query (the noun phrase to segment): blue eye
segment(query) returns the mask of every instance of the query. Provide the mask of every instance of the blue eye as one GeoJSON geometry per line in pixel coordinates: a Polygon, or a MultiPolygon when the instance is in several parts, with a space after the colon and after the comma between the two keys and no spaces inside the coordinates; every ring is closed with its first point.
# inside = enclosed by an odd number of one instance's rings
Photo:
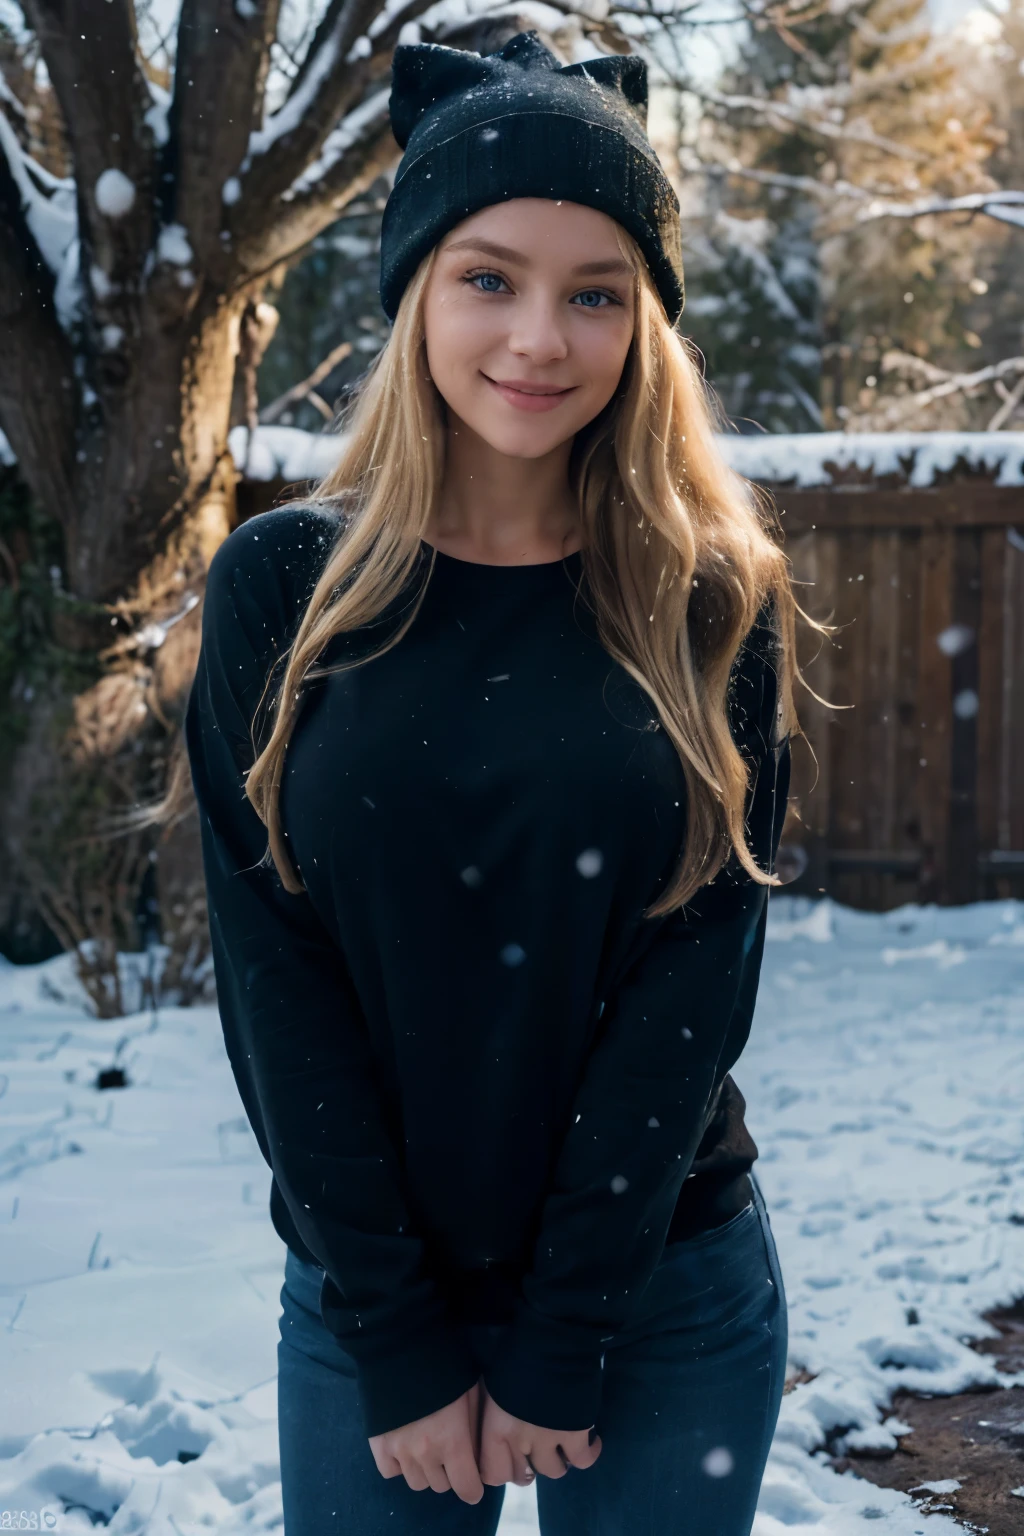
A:
{"type": "MultiPolygon", "coordinates": [[[[506,280],[499,274],[489,269],[480,269],[463,274],[461,281],[477,287],[479,292],[494,294],[507,290],[506,280]]],[[[578,307],[594,309],[620,304],[620,300],[615,296],[599,289],[586,289],[574,295],[572,302],[583,301],[578,307]]]]}
{"type": "MultiPolygon", "coordinates": [[[[482,271],[467,274],[465,280],[473,284],[482,283],[487,279],[497,284],[503,284],[504,280],[496,273],[491,271],[482,271]]],[[[480,291],[491,293],[501,291],[496,287],[482,287],[480,291]]]]}

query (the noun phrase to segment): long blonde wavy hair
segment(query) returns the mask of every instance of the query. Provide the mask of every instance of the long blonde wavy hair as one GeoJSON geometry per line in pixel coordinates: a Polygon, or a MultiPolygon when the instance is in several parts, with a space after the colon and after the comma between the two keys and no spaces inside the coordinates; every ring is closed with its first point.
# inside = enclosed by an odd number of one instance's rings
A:
{"type": "MultiPolygon", "coordinates": [[[[677,873],[646,915],[657,917],[686,902],[719,871],[733,851],[750,878],[766,885],[780,882],[758,866],[746,844],[744,823],[749,770],[730,733],[726,694],[732,664],[764,601],[773,595],[778,645],[779,735],[799,733],[791,692],[796,675],[794,624],[798,607],[768,501],[727,466],[716,442],[714,408],[689,345],[671,326],[637,243],[617,224],[617,237],[634,274],[634,332],[617,394],[597,417],[575,436],[569,474],[579,504],[583,569],[601,643],[649,696],[681,760],[688,791],[687,829],[677,873]]],[[[268,830],[269,854],[289,892],[304,890],[281,825],[280,794],[284,760],[307,680],[371,659],[398,643],[416,617],[426,582],[398,630],[371,653],[324,668],[316,665],[331,638],[369,623],[401,592],[422,554],[421,545],[442,484],[446,439],[444,402],[427,372],[423,300],[437,254],[436,245],[422,263],[404,293],[390,336],[343,414],[344,440],[338,465],[318,484],[310,501],[341,510],[339,533],[300,623],[270,713],[271,731],[246,778],[246,793],[268,830]]]]}

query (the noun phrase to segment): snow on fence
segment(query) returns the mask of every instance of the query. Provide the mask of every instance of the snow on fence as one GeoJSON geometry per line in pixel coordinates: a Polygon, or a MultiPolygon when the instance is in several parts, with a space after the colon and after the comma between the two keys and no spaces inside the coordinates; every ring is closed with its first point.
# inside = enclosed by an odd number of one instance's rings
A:
{"type": "MultiPolygon", "coordinates": [[[[832,644],[804,635],[801,658],[813,690],[844,709],[826,709],[798,688],[797,702],[807,739],[794,750],[793,806],[784,835],[784,862],[795,892],[826,893],[849,905],[883,910],[910,900],[946,903],[1024,895],[1024,433],[820,434],[721,438],[733,467],[772,491],[804,608],[841,626],[832,644]]],[[[243,518],[302,491],[302,482],[327,472],[337,451],[337,439],[282,427],[259,427],[250,445],[245,427],[233,430],[230,447],[245,477],[239,493],[243,518]]]]}

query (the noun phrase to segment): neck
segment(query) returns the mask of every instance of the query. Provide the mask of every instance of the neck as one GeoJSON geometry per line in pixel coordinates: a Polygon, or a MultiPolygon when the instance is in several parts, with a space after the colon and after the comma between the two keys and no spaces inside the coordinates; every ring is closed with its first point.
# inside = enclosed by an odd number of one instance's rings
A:
{"type": "Polygon", "coordinates": [[[555,558],[573,551],[579,546],[579,516],[567,477],[572,438],[537,459],[502,454],[449,412],[444,476],[438,505],[427,533],[428,539],[442,548],[504,563],[539,558],[555,558]]]}

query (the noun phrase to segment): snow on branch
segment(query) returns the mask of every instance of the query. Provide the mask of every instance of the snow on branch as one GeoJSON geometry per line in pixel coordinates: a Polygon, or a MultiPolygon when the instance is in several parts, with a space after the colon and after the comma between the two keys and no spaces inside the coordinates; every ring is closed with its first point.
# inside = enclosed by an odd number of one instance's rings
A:
{"type": "MultiPolygon", "coordinates": [[[[293,88],[281,107],[250,135],[247,148],[236,178],[240,185],[240,221],[247,235],[255,234],[254,220],[267,217],[271,209],[323,151],[327,140],[344,126],[338,120],[359,107],[386,62],[378,58],[364,31],[379,9],[379,0],[332,0],[298,71],[293,88]]],[[[336,165],[343,151],[332,156],[336,165]]]]}
{"type": "MultiPolygon", "coordinates": [[[[955,394],[973,392],[986,385],[997,385],[1009,377],[1024,377],[1024,356],[1011,357],[969,373],[950,372],[908,353],[894,349],[883,356],[880,367],[883,373],[913,378],[923,378],[928,381],[928,387],[908,396],[894,398],[885,402],[889,417],[904,420],[942,399],[955,394]]],[[[995,432],[1013,413],[1020,398],[1016,389],[1007,392],[1004,385],[1004,404],[993,420],[999,424],[988,428],[995,432]],[[1010,408],[1006,411],[1006,404],[1011,401],[1010,408]]]]}
{"type": "Polygon", "coordinates": [[[378,92],[348,116],[328,138],[319,158],[282,192],[273,210],[273,217],[250,228],[244,223],[236,244],[236,257],[243,269],[253,273],[264,272],[277,263],[291,259],[323,229],[337,218],[345,203],[364,190],[393,163],[396,151],[387,110],[387,92],[378,92]]]}
{"type": "Polygon", "coordinates": [[[317,159],[311,162],[283,194],[283,201],[289,201],[311,190],[327,176],[350,150],[382,125],[389,122],[388,106],[390,90],[389,86],[373,93],[343,119],[337,127],[326,138],[317,159]]]}
{"type": "Polygon", "coordinates": [[[250,134],[247,155],[242,167],[243,174],[256,157],[265,155],[281,138],[294,132],[299,128],[342,59],[342,42],[345,36],[347,21],[343,11],[338,12],[332,29],[317,48],[315,40],[310,47],[316,51],[307,67],[300,73],[296,87],[283,104],[263,126],[250,134]]]}
{"type": "Polygon", "coordinates": [[[930,215],[957,213],[980,213],[999,221],[1024,228],[1024,190],[996,190],[991,192],[970,194],[956,198],[926,197],[911,203],[898,203],[879,198],[871,198],[863,209],[858,212],[857,219],[860,223],[886,218],[913,219],[930,215]]]}
{"type": "Polygon", "coordinates": [[[844,180],[825,182],[810,176],[779,172],[772,172],[745,166],[736,157],[726,161],[713,161],[699,158],[690,153],[687,168],[716,177],[734,176],[763,185],[797,192],[829,202],[844,200],[867,202],[873,195],[864,189],[844,180]]]}
{"type": "Polygon", "coordinates": [[[888,218],[911,220],[922,217],[961,213],[980,214],[1017,227],[1024,227],[1024,191],[1009,189],[970,194],[955,198],[927,197],[908,204],[891,201],[847,181],[825,182],[810,176],[766,171],[742,165],[737,159],[713,162],[690,155],[691,168],[711,176],[733,176],[759,184],[802,193],[823,202],[835,204],[846,202],[859,205],[853,217],[857,225],[888,218]]]}
{"type": "Polygon", "coordinates": [[[831,94],[804,90],[801,94],[804,100],[784,102],[774,98],[721,93],[691,85],[690,92],[704,102],[728,111],[750,110],[764,116],[773,127],[782,132],[804,131],[830,139],[857,143],[880,150],[895,157],[920,163],[930,158],[923,152],[877,134],[865,124],[857,122],[844,123],[842,109],[836,105],[831,94]]]}
{"type": "Polygon", "coordinates": [[[112,172],[134,187],[142,186],[151,166],[151,136],[139,130],[152,101],[137,51],[133,6],[127,0],[77,0],[74,5],[56,4],[51,0],[25,0],[24,10],[31,23],[60,112],[74,168],[83,245],[107,276],[120,280],[121,273],[134,270],[140,249],[148,242],[150,219],[139,217],[129,220],[105,212],[95,191],[112,172]]]}
{"type": "Polygon", "coordinates": [[[54,302],[58,318],[65,331],[70,332],[76,319],[81,296],[78,274],[78,229],[76,191],[73,178],[56,178],[24,151],[5,116],[0,111],[0,153],[4,158],[20,200],[22,216],[44,266],[54,279],[54,302]]]}

